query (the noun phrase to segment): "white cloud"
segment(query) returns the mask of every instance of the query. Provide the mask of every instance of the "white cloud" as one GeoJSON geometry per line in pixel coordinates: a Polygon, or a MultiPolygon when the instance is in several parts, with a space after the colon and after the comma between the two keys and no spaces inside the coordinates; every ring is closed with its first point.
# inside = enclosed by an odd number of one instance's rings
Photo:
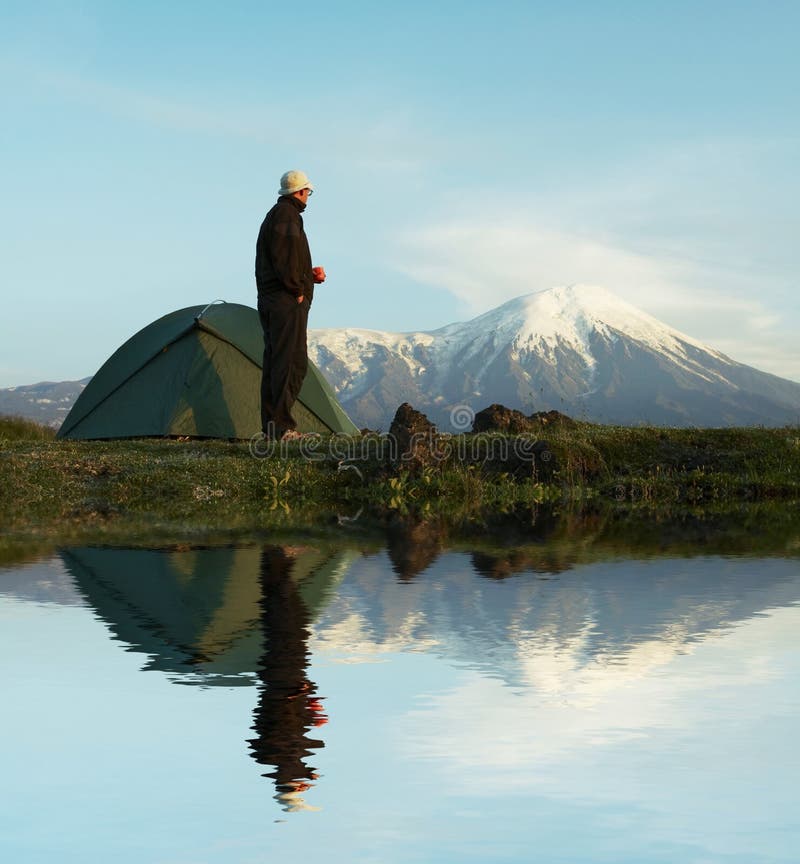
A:
{"type": "Polygon", "coordinates": [[[701,640],[688,637],[692,628],[676,622],[662,636],[614,653],[587,655],[583,641],[589,631],[577,633],[568,645],[539,630],[516,642],[526,684],[517,688],[471,671],[462,672],[454,689],[421,699],[393,726],[393,740],[400,755],[459,795],[503,798],[533,795],[635,813],[639,831],[655,843],[693,843],[713,854],[755,852],[749,845],[763,843],[756,827],[768,819],[791,818],[782,787],[791,784],[792,769],[785,756],[791,735],[791,722],[775,723],[776,715],[790,716],[796,701],[790,683],[797,671],[798,657],[792,648],[800,610],[791,607],[771,609],[738,624],[709,631],[701,640]],[[765,782],[774,790],[753,805],[751,789],[765,782]],[[767,727],[777,739],[766,747],[759,737],[767,727]],[[730,836],[734,824],[745,832],[730,836]]]}
{"type": "Polygon", "coordinates": [[[508,687],[498,680],[470,672],[463,673],[456,688],[430,698],[425,705],[410,710],[398,724],[398,743],[410,758],[438,761],[462,789],[466,782],[499,793],[512,786],[538,786],[544,766],[573,764],[603,758],[622,741],[659,734],[704,736],[727,711],[756,728],[770,705],[752,698],[754,689],[785,686],[785,672],[773,659],[790,644],[800,609],[773,609],[743,623],[711,631],[699,640],[690,639],[688,629],[677,624],[661,637],[642,642],[623,652],[587,656],[584,642],[588,629],[566,644],[538,633],[517,642],[517,656],[525,682],[524,689],[508,687]]]}
{"type": "Polygon", "coordinates": [[[650,292],[667,289],[669,283],[658,265],[644,257],[606,245],[593,239],[551,230],[521,219],[505,220],[489,218],[481,223],[462,220],[432,225],[407,233],[401,239],[404,254],[398,268],[418,281],[431,282],[450,291],[474,315],[516,296],[558,285],[577,283],[600,284],[624,294],[638,287],[650,292]]]}

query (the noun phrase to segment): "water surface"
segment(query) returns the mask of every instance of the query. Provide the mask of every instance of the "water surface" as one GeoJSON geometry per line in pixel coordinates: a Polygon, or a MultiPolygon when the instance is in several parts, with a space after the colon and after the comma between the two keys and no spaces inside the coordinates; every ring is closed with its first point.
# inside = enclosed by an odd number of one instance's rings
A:
{"type": "Polygon", "coordinates": [[[759,862],[796,862],[800,839],[796,789],[800,774],[795,742],[800,701],[800,567],[792,554],[753,557],[721,554],[566,555],[546,545],[509,550],[432,548],[420,539],[371,548],[304,541],[170,549],[67,548],[44,560],[0,570],[0,660],[4,687],[0,750],[3,778],[0,842],[4,860],[16,862],[261,862],[323,855],[334,861],[759,862]]]}

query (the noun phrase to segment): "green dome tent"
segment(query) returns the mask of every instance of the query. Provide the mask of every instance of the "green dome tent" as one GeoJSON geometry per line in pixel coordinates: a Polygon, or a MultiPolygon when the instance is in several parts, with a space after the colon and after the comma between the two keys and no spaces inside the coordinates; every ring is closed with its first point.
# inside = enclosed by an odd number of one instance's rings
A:
{"type": "MultiPolygon", "coordinates": [[[[263,351],[263,336],[257,310],[240,304],[222,302],[177,310],[151,323],[126,341],[101,367],[77,399],[57,434],[60,439],[100,439],[157,436],[185,436],[248,439],[260,432],[260,386],[263,351]]],[[[311,363],[293,411],[300,432],[355,434],[359,431],[338,403],[332,389],[318,369],[311,363]]]]}

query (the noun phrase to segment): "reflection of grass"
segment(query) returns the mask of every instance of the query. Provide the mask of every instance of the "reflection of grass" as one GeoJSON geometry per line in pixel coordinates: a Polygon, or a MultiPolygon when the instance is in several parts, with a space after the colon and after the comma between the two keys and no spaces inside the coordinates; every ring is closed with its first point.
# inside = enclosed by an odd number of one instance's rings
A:
{"type": "Polygon", "coordinates": [[[800,506],[766,502],[664,512],[626,505],[597,505],[565,509],[548,506],[487,515],[463,521],[442,518],[392,515],[388,521],[368,519],[344,526],[332,521],[274,524],[268,528],[188,526],[133,519],[111,520],[101,523],[67,523],[51,536],[0,536],[0,568],[52,555],[58,546],[82,544],[183,550],[241,543],[266,543],[322,549],[350,548],[371,555],[388,546],[391,556],[395,550],[405,559],[420,555],[423,568],[445,550],[472,553],[481,574],[501,579],[525,571],[560,573],[577,565],[620,558],[687,558],[697,556],[800,557],[800,506]]]}
{"type": "Polygon", "coordinates": [[[478,548],[501,559],[512,551],[527,550],[528,555],[553,562],[563,559],[566,564],[606,559],[617,556],[642,558],[659,557],[691,557],[699,555],[723,555],[800,556],[800,503],[758,502],[737,504],[718,504],[706,507],[652,509],[628,504],[610,506],[593,504],[577,509],[540,508],[531,519],[493,518],[480,523],[464,524],[449,532],[448,545],[466,549],[478,548]]]}
{"type": "Polygon", "coordinates": [[[214,441],[181,442],[165,440],[93,442],[55,442],[33,427],[24,441],[9,432],[14,428],[25,439],[25,430],[14,421],[2,421],[0,439],[0,528],[7,536],[74,535],[174,537],[180,533],[232,535],[294,527],[319,529],[323,524],[366,524],[370,515],[379,519],[391,514],[479,526],[501,514],[515,515],[544,505],[570,509],[607,504],[618,509],[648,511],[653,519],[664,513],[705,512],[743,502],[774,500],[789,502],[800,500],[800,436],[797,429],[682,430],[581,425],[547,432],[549,461],[522,465],[496,458],[470,457],[453,445],[445,458],[411,469],[395,466],[372,452],[369,459],[347,461],[355,470],[343,470],[339,456],[306,461],[296,445],[285,457],[252,458],[246,445],[214,441]]]}

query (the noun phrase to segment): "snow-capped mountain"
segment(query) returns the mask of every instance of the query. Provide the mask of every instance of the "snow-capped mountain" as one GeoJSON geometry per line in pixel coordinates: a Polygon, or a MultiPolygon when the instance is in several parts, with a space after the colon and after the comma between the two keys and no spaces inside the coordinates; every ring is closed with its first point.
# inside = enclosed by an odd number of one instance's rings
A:
{"type": "Polygon", "coordinates": [[[495,402],[527,412],[556,409],[573,416],[599,422],[711,426],[738,425],[781,425],[800,421],[800,384],[750,368],[666,325],[602,288],[571,285],[516,298],[470,321],[452,324],[431,332],[397,333],[355,329],[309,331],[309,355],[330,380],[344,407],[358,425],[387,430],[396,407],[407,400],[444,429],[451,428],[451,412],[464,404],[477,411],[495,402]]]}

